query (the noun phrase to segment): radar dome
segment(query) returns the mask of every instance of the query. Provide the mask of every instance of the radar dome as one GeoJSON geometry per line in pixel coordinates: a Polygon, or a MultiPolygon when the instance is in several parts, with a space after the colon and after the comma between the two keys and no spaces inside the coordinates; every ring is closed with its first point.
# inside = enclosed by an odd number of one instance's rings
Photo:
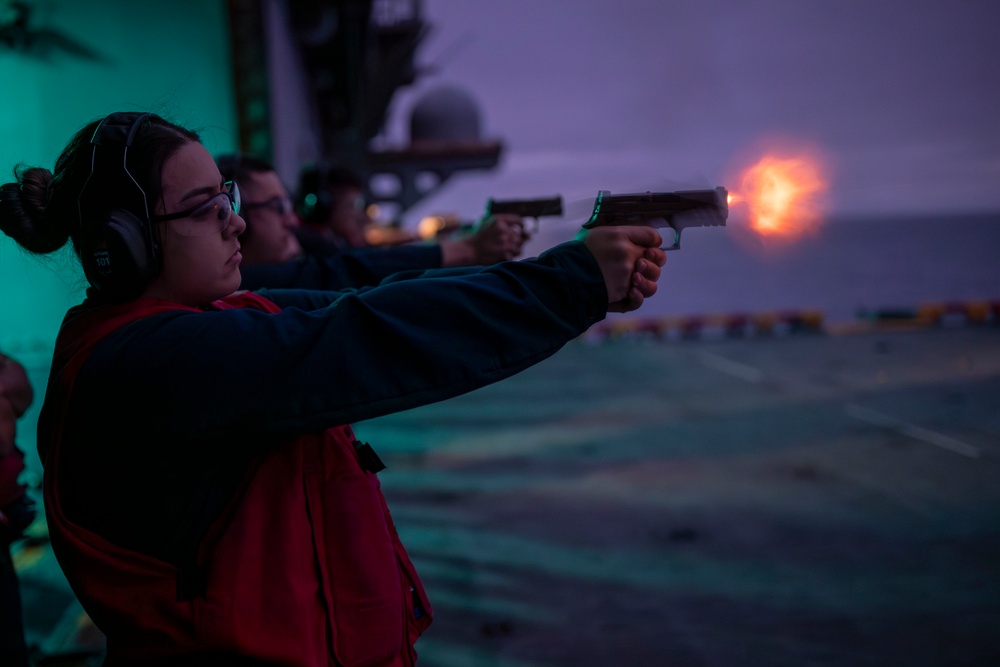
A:
{"type": "Polygon", "coordinates": [[[477,104],[470,94],[458,88],[449,86],[442,86],[429,90],[423,94],[413,106],[410,121],[410,134],[411,142],[428,141],[478,141],[480,137],[480,114],[477,104]]]}

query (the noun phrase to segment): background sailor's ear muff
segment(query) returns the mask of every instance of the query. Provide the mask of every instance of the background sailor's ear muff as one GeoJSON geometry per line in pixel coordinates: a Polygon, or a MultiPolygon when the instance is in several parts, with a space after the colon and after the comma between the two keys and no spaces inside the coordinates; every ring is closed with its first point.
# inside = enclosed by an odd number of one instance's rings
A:
{"type": "Polygon", "coordinates": [[[79,203],[81,232],[80,254],[85,274],[90,284],[100,293],[118,299],[137,297],[158,272],[160,263],[159,247],[152,230],[146,194],[127,168],[128,151],[142,123],[159,118],[153,114],[143,113],[117,112],[108,115],[98,126],[90,143],[93,147],[91,157],[92,170],[87,184],[98,170],[97,164],[119,164],[126,182],[131,182],[140,195],[143,206],[141,214],[121,208],[103,209],[100,201],[83,197],[88,184],[81,190],[79,203]]]}
{"type": "Polygon", "coordinates": [[[332,199],[328,185],[330,166],[326,160],[319,160],[313,164],[306,166],[300,173],[295,202],[296,212],[303,221],[319,224],[326,222],[330,215],[332,206],[332,199]]]}

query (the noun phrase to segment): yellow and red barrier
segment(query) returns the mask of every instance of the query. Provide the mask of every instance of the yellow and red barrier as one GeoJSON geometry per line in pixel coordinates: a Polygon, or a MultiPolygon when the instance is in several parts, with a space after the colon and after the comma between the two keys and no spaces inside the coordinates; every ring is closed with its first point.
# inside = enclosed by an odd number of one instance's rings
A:
{"type": "Polygon", "coordinates": [[[1000,299],[994,300],[943,301],[924,302],[915,308],[886,308],[869,311],[859,311],[857,322],[826,325],[823,311],[816,309],[794,309],[748,313],[731,313],[699,314],[633,318],[619,317],[599,323],[590,329],[584,336],[591,339],[610,340],[626,338],[650,338],[660,340],[690,340],[791,335],[807,333],[841,334],[862,332],[878,329],[995,325],[1000,324],[1000,299]]]}

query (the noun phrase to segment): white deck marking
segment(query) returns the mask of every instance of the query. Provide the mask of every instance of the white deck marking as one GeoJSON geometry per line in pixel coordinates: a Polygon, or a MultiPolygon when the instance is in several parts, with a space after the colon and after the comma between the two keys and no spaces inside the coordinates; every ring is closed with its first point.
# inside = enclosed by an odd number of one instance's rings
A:
{"type": "Polygon", "coordinates": [[[759,369],[743,363],[734,361],[720,355],[711,352],[700,351],[700,360],[703,365],[718,371],[744,380],[753,383],[759,383],[763,378],[763,372],[759,369]]]}
{"type": "Polygon", "coordinates": [[[872,424],[889,428],[901,434],[971,458],[979,458],[981,452],[979,448],[946,435],[903,421],[873,410],[854,404],[849,404],[846,409],[848,415],[859,420],[872,424]]]}

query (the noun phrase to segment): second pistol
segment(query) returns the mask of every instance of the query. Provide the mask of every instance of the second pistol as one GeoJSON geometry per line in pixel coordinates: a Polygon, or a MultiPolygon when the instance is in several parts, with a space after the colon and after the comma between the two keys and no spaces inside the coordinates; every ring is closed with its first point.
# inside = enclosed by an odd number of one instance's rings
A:
{"type": "Polygon", "coordinates": [[[563,215],[563,201],[561,195],[549,198],[497,200],[492,198],[488,199],[485,213],[487,217],[498,214],[510,214],[517,215],[524,219],[533,221],[531,229],[527,230],[529,234],[537,231],[537,222],[538,218],[551,216],[558,217],[563,215]]]}

